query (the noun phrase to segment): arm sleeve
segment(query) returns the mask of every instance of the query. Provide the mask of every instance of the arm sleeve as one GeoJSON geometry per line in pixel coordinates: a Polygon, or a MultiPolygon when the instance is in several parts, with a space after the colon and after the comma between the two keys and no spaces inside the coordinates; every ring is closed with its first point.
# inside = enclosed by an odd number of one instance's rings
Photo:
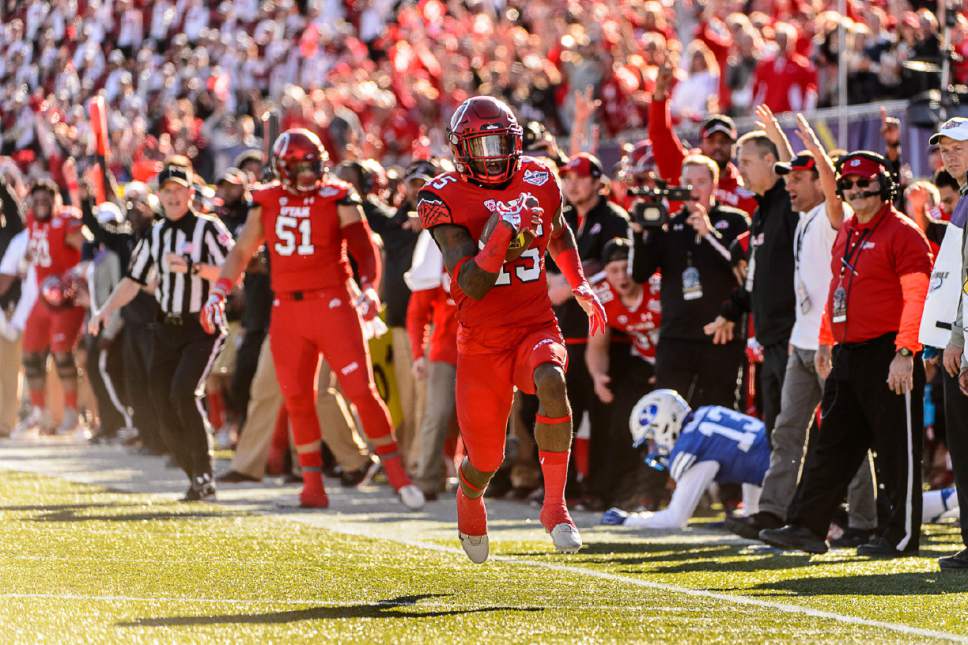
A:
{"type": "Polygon", "coordinates": [[[424,356],[424,350],[427,338],[427,329],[432,317],[432,307],[437,290],[432,288],[427,290],[420,290],[412,292],[407,308],[406,327],[410,341],[412,357],[415,361],[424,356]]]}
{"type": "Polygon", "coordinates": [[[650,105],[649,110],[648,132],[656,157],[656,163],[662,178],[674,184],[679,183],[683,161],[686,155],[684,147],[672,128],[670,111],[667,96],[666,100],[660,101],[653,100],[650,105]]]}
{"type": "Polygon", "coordinates": [[[897,348],[905,347],[913,351],[917,351],[921,349],[919,338],[920,323],[923,312],[925,299],[928,291],[929,279],[927,275],[922,273],[905,274],[900,277],[903,303],[898,333],[895,342],[897,348]]]}
{"type": "Polygon", "coordinates": [[[453,224],[453,217],[449,207],[438,195],[427,190],[422,190],[418,193],[416,208],[421,221],[421,225],[423,229],[431,229],[436,226],[442,224],[453,224]]]}
{"type": "Polygon", "coordinates": [[[152,232],[150,231],[137,245],[132,254],[130,264],[126,276],[143,286],[146,286],[150,272],[154,265],[154,261],[150,251],[152,232]]]}
{"type": "Polygon", "coordinates": [[[669,504],[668,508],[656,513],[631,514],[624,525],[634,528],[653,529],[681,529],[685,528],[705,491],[713,481],[720,465],[714,461],[703,461],[688,468],[676,482],[676,487],[669,504]]]}
{"type": "Polygon", "coordinates": [[[742,314],[750,311],[750,295],[744,286],[739,286],[733,292],[727,300],[722,305],[720,309],[720,314],[725,318],[734,322],[738,321],[742,314]]]}
{"type": "Polygon", "coordinates": [[[348,250],[350,254],[356,262],[361,280],[365,281],[375,288],[379,285],[382,269],[379,253],[373,241],[371,232],[365,220],[361,220],[342,227],[341,234],[346,241],[348,250]]]}
{"type": "Polygon", "coordinates": [[[211,226],[206,229],[204,240],[207,251],[206,258],[210,264],[217,266],[221,266],[234,245],[234,240],[227,228],[220,220],[214,220],[211,226]]]}

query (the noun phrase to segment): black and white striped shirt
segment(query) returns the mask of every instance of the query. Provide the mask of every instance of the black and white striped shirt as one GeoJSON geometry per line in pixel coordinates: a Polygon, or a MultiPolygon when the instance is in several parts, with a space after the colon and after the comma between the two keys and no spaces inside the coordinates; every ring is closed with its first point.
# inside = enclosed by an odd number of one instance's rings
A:
{"type": "Polygon", "coordinates": [[[218,266],[222,264],[234,244],[233,238],[223,223],[219,219],[190,212],[176,222],[166,218],[155,223],[133,252],[127,276],[142,285],[147,285],[153,271],[157,271],[158,283],[155,295],[163,312],[167,314],[197,314],[208,299],[210,283],[199,276],[188,273],[177,273],[170,271],[164,257],[169,253],[190,257],[193,264],[203,263],[218,266]]]}

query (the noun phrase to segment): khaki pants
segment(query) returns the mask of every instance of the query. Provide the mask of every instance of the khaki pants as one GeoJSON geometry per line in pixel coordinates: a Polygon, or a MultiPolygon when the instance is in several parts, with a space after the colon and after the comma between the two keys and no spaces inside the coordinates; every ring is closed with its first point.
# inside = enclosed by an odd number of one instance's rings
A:
{"type": "MultiPolygon", "coordinates": [[[[246,422],[232,462],[232,470],[260,479],[264,474],[269,449],[277,415],[283,404],[283,398],[276,377],[275,368],[267,337],[262,346],[256,372],[252,382],[246,422]]],[[[324,441],[344,470],[357,470],[368,460],[368,450],[359,433],[345,401],[337,389],[335,377],[325,362],[321,360],[318,378],[317,412],[324,441]]]]}
{"type": "Polygon", "coordinates": [[[21,390],[21,370],[22,348],[20,339],[12,342],[0,337],[0,436],[8,436],[17,424],[21,390]]]}
{"type": "Polygon", "coordinates": [[[414,483],[426,493],[439,493],[445,490],[447,472],[443,452],[443,448],[448,436],[457,426],[455,400],[456,366],[445,362],[429,362],[426,384],[427,399],[419,436],[415,446],[416,464],[413,477],[414,483]]]}
{"type": "Polygon", "coordinates": [[[426,394],[426,382],[416,380],[412,374],[412,357],[409,337],[405,328],[392,326],[393,366],[403,419],[394,432],[400,449],[400,453],[409,472],[413,472],[418,456],[419,450],[416,446],[423,413],[426,394]]]}

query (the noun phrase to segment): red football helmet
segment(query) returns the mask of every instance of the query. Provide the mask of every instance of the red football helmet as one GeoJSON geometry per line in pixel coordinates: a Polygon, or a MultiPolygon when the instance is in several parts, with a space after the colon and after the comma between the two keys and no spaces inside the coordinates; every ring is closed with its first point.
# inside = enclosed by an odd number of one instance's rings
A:
{"type": "Polygon", "coordinates": [[[477,96],[464,101],[456,110],[447,129],[447,137],[458,173],[465,179],[471,179],[483,185],[497,185],[507,182],[518,169],[523,143],[523,130],[511,110],[505,103],[488,96],[477,96]]]}
{"type": "Polygon", "coordinates": [[[631,185],[640,185],[646,182],[657,170],[653,147],[650,141],[647,139],[637,142],[622,160],[624,180],[631,185]]]}
{"type": "Polygon", "coordinates": [[[298,128],[288,130],[279,135],[272,147],[272,169],[285,187],[296,192],[308,192],[314,190],[327,171],[329,157],[318,136],[307,129],[298,128]],[[299,174],[308,170],[312,171],[314,178],[311,183],[299,180],[299,174]]]}

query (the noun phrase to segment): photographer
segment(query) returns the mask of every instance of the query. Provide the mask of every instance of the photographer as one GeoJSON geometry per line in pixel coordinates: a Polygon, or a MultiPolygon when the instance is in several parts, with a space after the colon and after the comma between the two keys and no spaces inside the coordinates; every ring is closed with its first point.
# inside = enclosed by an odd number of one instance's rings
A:
{"type": "Polygon", "coordinates": [[[632,276],[637,283],[645,283],[657,270],[662,272],[661,294],[662,318],[656,361],[657,387],[674,389],[682,393],[692,406],[711,405],[734,406],[737,376],[744,350],[739,338],[724,345],[714,345],[703,331],[703,321],[715,316],[721,304],[737,286],[731,266],[729,248],[734,239],[748,229],[748,219],[743,211],[718,204],[713,197],[719,178],[719,167],[711,158],[694,154],[683,161],[681,180],[682,186],[691,186],[691,196],[667,222],[644,222],[644,210],[667,195],[661,191],[640,202],[633,211],[634,250],[632,261],[632,276]]]}

